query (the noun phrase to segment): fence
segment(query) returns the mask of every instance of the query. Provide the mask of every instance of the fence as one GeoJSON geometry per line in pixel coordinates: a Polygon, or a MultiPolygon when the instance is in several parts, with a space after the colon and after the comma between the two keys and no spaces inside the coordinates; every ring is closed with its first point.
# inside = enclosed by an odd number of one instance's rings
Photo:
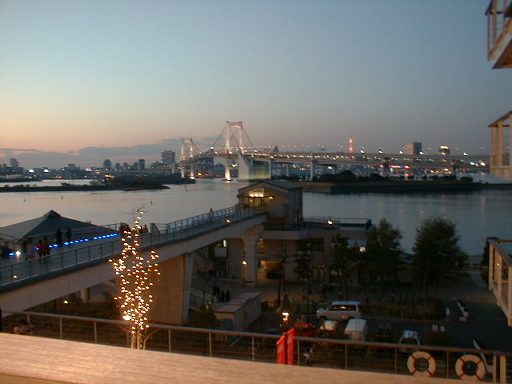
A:
{"type": "MultiPolygon", "coordinates": [[[[294,353],[296,365],[310,365],[321,367],[410,375],[418,375],[449,378],[465,377],[496,383],[506,383],[510,378],[512,353],[497,352],[489,350],[427,346],[407,346],[399,344],[353,341],[346,339],[313,338],[298,336],[294,353]]],[[[272,363],[276,361],[276,343],[280,335],[218,330],[155,324],[150,324],[146,349],[224,358],[228,358],[272,363]]],[[[122,321],[32,312],[4,313],[4,330],[13,329],[22,319],[33,325],[33,334],[38,336],[129,347],[128,323],[122,321]]]]}

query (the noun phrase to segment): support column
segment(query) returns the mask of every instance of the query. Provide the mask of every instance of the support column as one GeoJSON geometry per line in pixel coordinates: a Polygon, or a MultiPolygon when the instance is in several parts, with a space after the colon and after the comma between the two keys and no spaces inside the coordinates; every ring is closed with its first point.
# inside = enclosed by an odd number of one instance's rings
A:
{"type": "Polygon", "coordinates": [[[500,120],[497,125],[496,144],[496,164],[499,168],[503,166],[503,149],[504,129],[503,122],[504,121],[500,120]]]}
{"type": "Polygon", "coordinates": [[[509,163],[507,169],[506,176],[507,180],[512,178],[512,112],[509,113],[508,122],[509,143],[509,163]]]}
{"type": "Polygon", "coordinates": [[[84,288],[80,290],[80,296],[82,303],[88,303],[90,299],[90,288],[84,288]]]}
{"type": "Polygon", "coordinates": [[[496,274],[497,274],[496,278],[497,290],[496,295],[498,299],[498,304],[499,302],[500,306],[504,304],[502,298],[502,283],[503,285],[502,278],[503,258],[499,252],[497,252],[498,261],[497,263],[496,274]]]}
{"type": "Polygon", "coordinates": [[[508,326],[512,326],[512,265],[509,265],[508,268],[507,284],[508,292],[507,299],[508,297],[507,310],[507,322],[508,326]]]}
{"type": "Polygon", "coordinates": [[[284,164],[285,168],[285,176],[288,177],[290,176],[289,167],[290,169],[290,163],[286,163],[284,164]]]}
{"type": "Polygon", "coordinates": [[[243,276],[245,283],[245,285],[251,287],[255,287],[257,283],[257,271],[258,267],[257,248],[257,243],[262,231],[262,226],[259,226],[251,228],[242,234],[242,238],[244,254],[244,266],[243,264],[244,272],[243,276]]]}
{"type": "Polygon", "coordinates": [[[153,303],[151,311],[151,321],[160,323],[181,325],[187,322],[188,316],[190,297],[190,289],[191,285],[193,256],[187,253],[160,263],[159,262],[160,279],[154,284],[152,292],[153,298],[153,303]]]}
{"type": "Polygon", "coordinates": [[[492,293],[494,290],[494,278],[495,278],[494,274],[495,256],[496,252],[494,244],[491,243],[489,249],[489,262],[488,267],[489,273],[488,284],[488,288],[492,293]]]}
{"type": "Polygon", "coordinates": [[[190,166],[190,179],[195,179],[195,165],[191,163],[190,166]]]}

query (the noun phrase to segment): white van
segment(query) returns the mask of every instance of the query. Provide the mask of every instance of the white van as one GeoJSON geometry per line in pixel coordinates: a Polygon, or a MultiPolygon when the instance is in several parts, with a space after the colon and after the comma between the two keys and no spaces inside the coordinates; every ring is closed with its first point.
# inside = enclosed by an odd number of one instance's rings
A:
{"type": "Polygon", "coordinates": [[[346,320],[354,318],[361,318],[361,303],[358,301],[334,301],[324,308],[319,308],[316,313],[316,317],[321,320],[346,320]]]}
{"type": "Polygon", "coordinates": [[[367,336],[368,330],[367,321],[366,319],[352,318],[348,322],[345,328],[344,334],[352,340],[361,341],[365,341],[367,336]]]}

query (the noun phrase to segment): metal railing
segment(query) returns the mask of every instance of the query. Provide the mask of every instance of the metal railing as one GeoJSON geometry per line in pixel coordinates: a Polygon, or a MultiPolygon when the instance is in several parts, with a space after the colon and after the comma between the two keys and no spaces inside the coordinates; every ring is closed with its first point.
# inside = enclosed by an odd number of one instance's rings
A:
{"type": "MultiPolygon", "coordinates": [[[[512,368],[512,353],[470,348],[458,348],[420,345],[416,346],[399,344],[357,341],[345,339],[316,338],[297,336],[295,340],[294,360],[296,365],[311,365],[319,367],[356,370],[407,375],[418,374],[442,378],[456,378],[461,376],[461,356],[471,356],[476,362],[475,367],[467,366],[463,376],[474,376],[485,371],[480,380],[496,383],[506,383],[511,376],[512,368]],[[419,363],[412,354],[421,351],[423,363],[419,363]]],[[[281,335],[176,326],[157,324],[150,324],[147,333],[146,349],[224,358],[229,358],[272,363],[276,361],[276,342],[281,335]]],[[[33,312],[4,312],[3,325],[4,330],[13,329],[23,319],[32,326],[30,333],[37,336],[129,347],[129,324],[123,321],[33,312]]]]}
{"type": "MultiPolygon", "coordinates": [[[[63,248],[57,248],[54,253],[47,256],[34,258],[25,261],[15,262],[0,266],[0,292],[7,290],[38,279],[42,279],[47,276],[82,268],[104,262],[111,258],[120,255],[122,244],[117,236],[114,240],[104,240],[92,242],[86,241],[69,249],[63,248]]],[[[232,224],[244,219],[265,214],[261,212],[256,213],[248,209],[237,206],[223,209],[164,224],[152,224],[150,232],[141,234],[142,250],[168,243],[188,239],[232,224]]]]}

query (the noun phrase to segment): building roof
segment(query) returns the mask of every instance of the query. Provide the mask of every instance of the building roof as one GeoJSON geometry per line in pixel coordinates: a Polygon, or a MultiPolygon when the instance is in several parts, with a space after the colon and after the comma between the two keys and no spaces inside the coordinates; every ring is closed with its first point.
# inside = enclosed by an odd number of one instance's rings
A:
{"type": "Polygon", "coordinates": [[[21,239],[25,237],[37,237],[50,234],[55,234],[59,228],[64,232],[69,228],[72,230],[87,228],[97,228],[99,232],[103,232],[107,229],[90,223],[67,218],[62,216],[54,210],[51,210],[40,217],[28,220],[14,224],[2,227],[0,227],[0,239],[11,240],[21,239]]]}
{"type": "Polygon", "coordinates": [[[258,182],[239,189],[239,195],[245,192],[253,189],[259,187],[264,187],[266,186],[271,188],[269,189],[279,189],[284,191],[297,190],[302,189],[302,187],[294,183],[284,180],[264,180],[258,182]]]}

